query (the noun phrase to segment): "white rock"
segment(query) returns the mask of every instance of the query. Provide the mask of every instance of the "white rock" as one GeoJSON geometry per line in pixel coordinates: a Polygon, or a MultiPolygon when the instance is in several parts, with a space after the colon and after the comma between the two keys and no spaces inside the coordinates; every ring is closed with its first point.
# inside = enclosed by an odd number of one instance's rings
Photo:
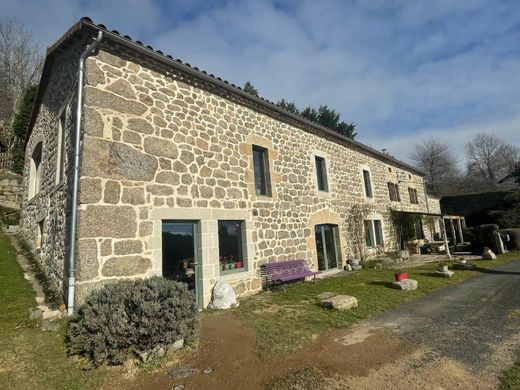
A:
{"type": "Polygon", "coordinates": [[[356,298],[352,296],[344,295],[339,295],[323,300],[320,303],[322,307],[343,311],[341,310],[347,310],[358,306],[358,302],[356,298]]]}
{"type": "Polygon", "coordinates": [[[492,250],[488,248],[485,248],[482,257],[485,260],[495,260],[496,258],[496,256],[492,250]]]}
{"type": "Polygon", "coordinates": [[[411,279],[405,279],[397,282],[393,282],[392,285],[393,288],[408,291],[412,290],[416,290],[418,286],[418,284],[417,280],[411,279]]]}

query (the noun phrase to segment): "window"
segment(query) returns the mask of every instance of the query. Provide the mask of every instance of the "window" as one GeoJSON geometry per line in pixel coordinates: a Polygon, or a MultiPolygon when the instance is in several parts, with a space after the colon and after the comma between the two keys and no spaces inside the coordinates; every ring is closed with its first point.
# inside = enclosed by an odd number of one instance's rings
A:
{"type": "Polygon", "coordinates": [[[37,232],[35,240],[36,248],[42,248],[43,246],[43,240],[44,224],[44,220],[42,220],[37,223],[37,232]]]}
{"type": "Polygon", "coordinates": [[[30,199],[36,195],[40,191],[41,185],[41,180],[42,158],[42,142],[39,142],[33,150],[31,157],[29,177],[28,198],[30,199]]]}
{"type": "Polygon", "coordinates": [[[58,122],[58,138],[56,166],[56,184],[62,183],[64,174],[65,150],[65,134],[66,118],[66,114],[67,110],[64,110],[61,115],[58,122]]]}
{"type": "Polygon", "coordinates": [[[424,239],[424,234],[422,220],[415,220],[413,223],[414,231],[416,240],[417,239],[424,239]]]}
{"type": "Polygon", "coordinates": [[[419,204],[417,192],[417,190],[409,187],[408,190],[410,199],[410,203],[413,204],[419,204]]]}
{"type": "Polygon", "coordinates": [[[326,162],[324,158],[323,157],[315,156],[316,171],[317,179],[317,186],[319,191],[328,192],[328,184],[327,177],[326,162]]]}
{"type": "Polygon", "coordinates": [[[221,273],[224,273],[245,270],[245,262],[243,256],[243,242],[242,238],[244,222],[243,221],[229,220],[219,220],[218,223],[219,251],[219,260],[221,273]]]}
{"type": "Polygon", "coordinates": [[[390,182],[388,182],[388,187],[390,200],[393,201],[400,202],[401,200],[400,201],[399,189],[398,184],[390,182]]]}
{"type": "Polygon", "coordinates": [[[253,157],[254,175],[255,181],[255,185],[256,195],[271,196],[268,153],[268,149],[254,145],[252,146],[253,157]]]}
{"type": "Polygon", "coordinates": [[[372,192],[370,176],[370,172],[367,170],[363,170],[363,177],[365,190],[365,194],[367,198],[372,198],[373,196],[372,192]]]}
{"type": "Polygon", "coordinates": [[[315,233],[317,250],[318,270],[327,270],[337,268],[340,255],[340,249],[339,230],[337,225],[327,224],[315,226],[315,233]]]}
{"type": "Polygon", "coordinates": [[[381,220],[364,220],[365,239],[365,243],[368,248],[372,248],[378,246],[383,246],[383,239],[382,224],[381,220]]]}

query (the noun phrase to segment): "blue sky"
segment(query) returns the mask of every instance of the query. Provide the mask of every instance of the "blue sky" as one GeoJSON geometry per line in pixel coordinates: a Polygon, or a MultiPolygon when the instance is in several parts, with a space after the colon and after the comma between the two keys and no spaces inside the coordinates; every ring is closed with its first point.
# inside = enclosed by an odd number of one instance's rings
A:
{"type": "Polygon", "coordinates": [[[34,31],[42,47],[49,46],[79,18],[85,16],[182,60],[239,85],[250,80],[265,98],[276,101],[282,98],[294,101],[299,106],[326,104],[338,110],[345,121],[357,123],[358,140],[379,149],[386,148],[399,159],[407,160],[417,142],[431,135],[450,142],[455,152],[462,156],[465,142],[481,131],[495,134],[512,144],[520,146],[520,2],[513,0],[468,1],[462,0],[399,1],[367,0],[353,1],[271,0],[227,1],[180,0],[176,1],[129,0],[121,1],[91,0],[0,0],[2,16],[15,18],[34,31]]]}

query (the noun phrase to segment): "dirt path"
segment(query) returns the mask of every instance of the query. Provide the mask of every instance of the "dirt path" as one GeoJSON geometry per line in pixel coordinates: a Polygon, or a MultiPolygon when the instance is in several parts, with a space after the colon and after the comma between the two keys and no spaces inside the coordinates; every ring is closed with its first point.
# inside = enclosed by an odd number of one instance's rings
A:
{"type": "Polygon", "coordinates": [[[305,389],[491,389],[497,386],[497,376],[503,368],[512,363],[514,349],[520,347],[520,317],[511,314],[520,308],[520,260],[506,265],[460,284],[450,286],[352,327],[323,335],[314,342],[296,353],[263,361],[253,352],[253,334],[234,315],[228,314],[205,318],[202,323],[201,343],[195,356],[185,363],[201,371],[184,379],[174,380],[168,375],[172,367],[164,367],[156,372],[144,374],[118,385],[125,389],[172,389],[181,384],[187,389],[263,389],[275,378],[288,376],[287,388],[305,389]],[[303,368],[317,374],[316,382],[309,381],[299,385],[296,373],[303,368]],[[210,374],[201,373],[207,367],[213,369],[210,374]]]}

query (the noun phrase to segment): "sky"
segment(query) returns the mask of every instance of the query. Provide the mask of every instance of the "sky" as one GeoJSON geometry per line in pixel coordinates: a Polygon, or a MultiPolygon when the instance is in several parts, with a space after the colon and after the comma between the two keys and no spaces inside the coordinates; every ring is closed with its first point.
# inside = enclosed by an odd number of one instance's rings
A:
{"type": "Polygon", "coordinates": [[[337,110],[345,122],[355,122],[358,135],[356,139],[377,149],[385,148],[400,160],[408,161],[417,143],[431,135],[449,143],[453,151],[464,162],[464,144],[479,132],[493,133],[509,143],[520,147],[520,1],[514,0],[385,0],[334,1],[292,0],[285,1],[263,0],[174,0],[113,0],[0,0],[1,16],[16,19],[32,31],[42,48],[49,46],[83,15],[99,23],[238,85],[250,81],[263,97],[275,102],[282,98],[295,102],[298,107],[326,105],[337,110]]]}

